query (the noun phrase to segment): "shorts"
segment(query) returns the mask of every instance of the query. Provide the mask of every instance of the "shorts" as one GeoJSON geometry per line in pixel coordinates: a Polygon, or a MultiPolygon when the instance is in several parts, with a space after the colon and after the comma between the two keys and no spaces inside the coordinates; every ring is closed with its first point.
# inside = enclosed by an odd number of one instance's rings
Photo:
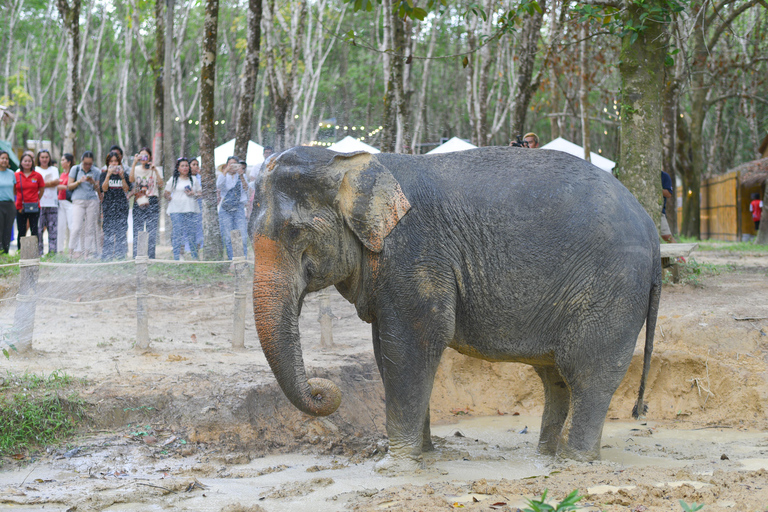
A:
{"type": "Polygon", "coordinates": [[[662,214],[661,218],[660,229],[661,236],[671,236],[672,234],[665,214],[662,214]]]}

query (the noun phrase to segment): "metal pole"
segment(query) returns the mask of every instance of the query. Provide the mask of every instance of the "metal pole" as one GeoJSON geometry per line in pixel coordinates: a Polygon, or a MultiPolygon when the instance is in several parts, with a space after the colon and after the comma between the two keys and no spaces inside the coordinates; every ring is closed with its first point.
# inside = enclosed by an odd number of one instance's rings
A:
{"type": "Polygon", "coordinates": [[[19,291],[16,298],[17,303],[14,317],[15,347],[19,353],[32,349],[32,344],[36,306],[36,290],[39,274],[39,259],[38,240],[37,236],[21,237],[20,276],[19,291]]]}
{"type": "Polygon", "coordinates": [[[246,269],[246,260],[243,251],[243,241],[239,230],[231,230],[231,241],[233,253],[234,279],[234,302],[233,331],[232,348],[236,350],[244,350],[246,303],[246,291],[244,285],[246,281],[245,277],[246,269]]]}
{"type": "Polygon", "coordinates": [[[148,265],[148,234],[145,230],[138,233],[138,239],[137,256],[135,260],[136,270],[137,329],[137,335],[135,349],[142,351],[149,350],[148,312],[147,303],[148,298],[147,287],[148,265]]]}

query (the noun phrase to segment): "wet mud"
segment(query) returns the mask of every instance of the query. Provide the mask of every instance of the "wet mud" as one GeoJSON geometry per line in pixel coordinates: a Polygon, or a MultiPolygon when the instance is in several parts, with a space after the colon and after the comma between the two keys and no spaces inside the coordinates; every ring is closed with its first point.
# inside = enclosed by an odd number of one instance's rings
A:
{"type": "MultiPolygon", "coordinates": [[[[768,304],[764,298],[768,257],[730,262],[730,270],[700,278],[698,284],[665,285],[647,394],[650,409],[646,419],[634,422],[630,416],[639,381],[644,333],[640,334],[632,365],[611,404],[602,439],[602,461],[590,464],[564,462],[536,453],[543,392],[538,376],[526,365],[483,362],[446,350],[435,383],[431,404],[435,451],[424,455],[424,469],[408,475],[381,476],[372,468],[387,450],[383,389],[372,355],[369,326],[356,318],[354,308],[333,292],[334,349],[319,347],[318,301],[308,297],[299,323],[308,376],[330,379],[340,387],[344,399],[336,414],[314,419],[297,411],[281,393],[261,352],[252,319],[246,324],[246,351],[231,350],[231,287],[225,284],[200,285],[156,278],[154,284],[163,294],[216,301],[169,304],[158,300],[150,314],[150,352],[135,352],[135,302],[75,306],[55,303],[38,306],[33,354],[2,362],[0,370],[46,374],[57,369],[84,381],[72,389],[88,404],[87,424],[68,444],[4,458],[0,467],[0,510],[244,510],[516,510],[545,491],[556,501],[579,488],[586,510],[682,510],[677,500],[707,504],[705,510],[764,510],[768,495],[768,304]]],[[[43,274],[41,288],[56,297],[71,298],[75,292],[83,301],[131,294],[129,278],[117,278],[105,287],[51,286],[43,274]]],[[[3,326],[14,316],[12,306],[0,308],[3,326]]]]}

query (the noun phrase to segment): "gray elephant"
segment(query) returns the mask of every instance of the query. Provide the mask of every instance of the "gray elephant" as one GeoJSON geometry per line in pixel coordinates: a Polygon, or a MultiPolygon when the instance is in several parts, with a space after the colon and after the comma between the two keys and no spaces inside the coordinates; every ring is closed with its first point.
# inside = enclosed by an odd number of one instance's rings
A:
{"type": "Polygon", "coordinates": [[[254,315],[262,348],[281,388],[292,403],[306,414],[320,416],[334,413],[342,400],[337,386],[325,379],[307,379],[299,338],[298,319],[305,294],[333,285],[355,307],[360,318],[371,324],[374,353],[385,389],[389,454],[377,467],[415,468],[423,450],[431,448],[429,403],[434,377],[443,352],[448,346],[463,354],[491,361],[515,361],[532,365],[544,384],[545,400],[539,443],[540,452],[581,460],[599,459],[602,429],[611,398],[628,369],[639,332],[646,322],[644,365],[634,416],[644,413],[643,396],[651,355],[661,287],[659,240],[655,224],[631,193],[612,176],[585,161],[561,152],[494,147],[433,156],[342,154],[319,148],[296,147],[271,158],[258,176],[256,198],[250,222],[255,248],[254,315]]]}

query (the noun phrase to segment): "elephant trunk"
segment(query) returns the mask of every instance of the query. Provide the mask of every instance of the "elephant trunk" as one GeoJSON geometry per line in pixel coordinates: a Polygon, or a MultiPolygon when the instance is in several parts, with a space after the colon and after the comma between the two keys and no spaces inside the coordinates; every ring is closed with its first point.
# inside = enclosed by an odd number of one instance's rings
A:
{"type": "Polygon", "coordinates": [[[293,405],[303,412],[315,416],[327,416],[336,411],[341,401],[341,393],[338,387],[331,381],[319,378],[307,379],[300,342],[298,323],[300,300],[300,293],[295,285],[299,269],[292,269],[283,255],[278,243],[265,237],[257,235],[254,241],[255,256],[254,287],[253,291],[255,323],[264,354],[283,392],[293,405]]]}

